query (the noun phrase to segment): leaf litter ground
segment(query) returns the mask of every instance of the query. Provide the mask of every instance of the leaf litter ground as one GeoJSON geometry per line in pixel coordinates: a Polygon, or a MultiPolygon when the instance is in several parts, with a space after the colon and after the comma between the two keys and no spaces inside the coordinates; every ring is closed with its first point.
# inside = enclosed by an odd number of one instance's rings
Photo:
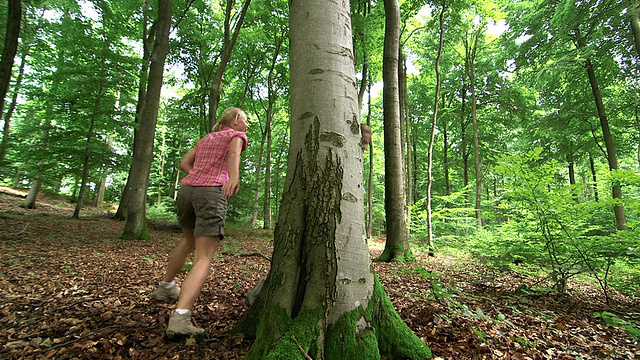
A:
{"type": "MultiPolygon", "coordinates": [[[[26,210],[19,207],[22,196],[0,193],[0,246],[4,255],[0,260],[0,358],[15,359],[200,359],[241,359],[250,349],[251,341],[232,331],[235,324],[246,309],[245,295],[269,269],[269,261],[259,254],[271,256],[272,234],[263,230],[231,228],[222,253],[216,256],[210,276],[194,309],[194,317],[198,325],[208,329],[209,339],[196,342],[186,340],[171,342],[164,339],[164,330],[169,315],[175,305],[154,302],[149,297],[162,275],[168,255],[181,237],[177,226],[152,225],[150,241],[119,241],[124,224],[88,210],[80,220],[72,220],[73,207],[61,200],[40,199],[38,209],[26,210]]],[[[618,298],[614,308],[605,308],[599,290],[583,284],[571,284],[568,296],[518,291],[522,285],[538,281],[513,272],[499,273],[469,262],[443,256],[419,256],[415,263],[374,263],[376,270],[399,314],[417,335],[430,345],[436,359],[627,359],[640,358],[639,342],[622,329],[609,326],[593,313],[607,310],[638,324],[639,299],[618,298]]],[[[380,254],[384,246],[384,238],[370,242],[372,258],[380,254]]]]}

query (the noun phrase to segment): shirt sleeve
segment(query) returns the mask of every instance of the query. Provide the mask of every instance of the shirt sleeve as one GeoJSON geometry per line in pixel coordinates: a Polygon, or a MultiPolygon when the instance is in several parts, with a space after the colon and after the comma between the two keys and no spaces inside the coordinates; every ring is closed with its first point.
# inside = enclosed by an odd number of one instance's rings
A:
{"type": "Polygon", "coordinates": [[[248,145],[248,138],[246,134],[246,133],[234,130],[231,135],[231,139],[235,138],[236,137],[240,137],[243,141],[242,151],[244,151],[247,149],[248,145]]]}

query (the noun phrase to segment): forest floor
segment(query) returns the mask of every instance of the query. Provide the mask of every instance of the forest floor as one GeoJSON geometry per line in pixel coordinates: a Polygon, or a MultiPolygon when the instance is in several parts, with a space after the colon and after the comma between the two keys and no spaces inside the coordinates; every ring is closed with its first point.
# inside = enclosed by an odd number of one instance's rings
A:
{"type": "MultiPolygon", "coordinates": [[[[216,256],[211,274],[194,309],[194,320],[208,331],[209,339],[197,342],[187,341],[169,342],[164,337],[165,324],[174,305],[151,302],[150,295],[162,275],[168,255],[180,238],[180,230],[174,226],[155,224],[150,229],[152,241],[120,241],[124,225],[95,210],[84,209],[80,220],[71,220],[74,207],[62,199],[40,198],[37,210],[25,210],[19,206],[25,193],[3,188],[0,192],[0,328],[0,359],[121,359],[241,359],[251,347],[251,341],[231,330],[246,309],[245,295],[269,269],[269,261],[256,253],[272,256],[272,233],[263,230],[230,228],[222,254],[216,256]]],[[[411,263],[374,263],[375,268],[399,314],[417,335],[429,345],[436,359],[629,359],[640,358],[640,342],[619,326],[609,326],[593,313],[607,311],[638,326],[640,299],[616,297],[614,307],[606,307],[600,290],[586,282],[570,283],[566,296],[522,290],[540,280],[515,272],[497,272],[470,261],[444,256],[429,257],[418,253],[418,261],[411,263]]],[[[369,243],[372,259],[381,254],[385,239],[375,239],[369,243]]]]}

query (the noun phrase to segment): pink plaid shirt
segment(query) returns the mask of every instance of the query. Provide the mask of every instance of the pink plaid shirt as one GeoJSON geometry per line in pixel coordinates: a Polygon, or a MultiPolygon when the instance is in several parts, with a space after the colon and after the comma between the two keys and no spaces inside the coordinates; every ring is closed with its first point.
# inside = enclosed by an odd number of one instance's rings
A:
{"type": "Polygon", "coordinates": [[[219,131],[210,133],[197,142],[195,148],[195,159],[192,170],[181,180],[180,184],[188,186],[204,187],[205,186],[221,186],[226,183],[229,177],[226,159],[230,146],[231,140],[236,137],[242,138],[244,143],[242,148],[242,152],[247,148],[248,140],[245,133],[229,128],[219,131]]]}

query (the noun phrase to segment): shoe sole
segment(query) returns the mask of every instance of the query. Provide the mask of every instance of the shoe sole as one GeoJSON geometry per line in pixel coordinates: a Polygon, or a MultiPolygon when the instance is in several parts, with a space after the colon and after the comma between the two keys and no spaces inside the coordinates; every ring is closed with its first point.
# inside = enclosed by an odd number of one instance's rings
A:
{"type": "Polygon", "coordinates": [[[167,331],[166,333],[165,331],[165,336],[168,340],[172,340],[173,341],[182,339],[187,338],[193,338],[197,340],[199,340],[208,339],[208,335],[206,331],[199,333],[192,334],[188,333],[189,334],[176,333],[167,331]]]}

